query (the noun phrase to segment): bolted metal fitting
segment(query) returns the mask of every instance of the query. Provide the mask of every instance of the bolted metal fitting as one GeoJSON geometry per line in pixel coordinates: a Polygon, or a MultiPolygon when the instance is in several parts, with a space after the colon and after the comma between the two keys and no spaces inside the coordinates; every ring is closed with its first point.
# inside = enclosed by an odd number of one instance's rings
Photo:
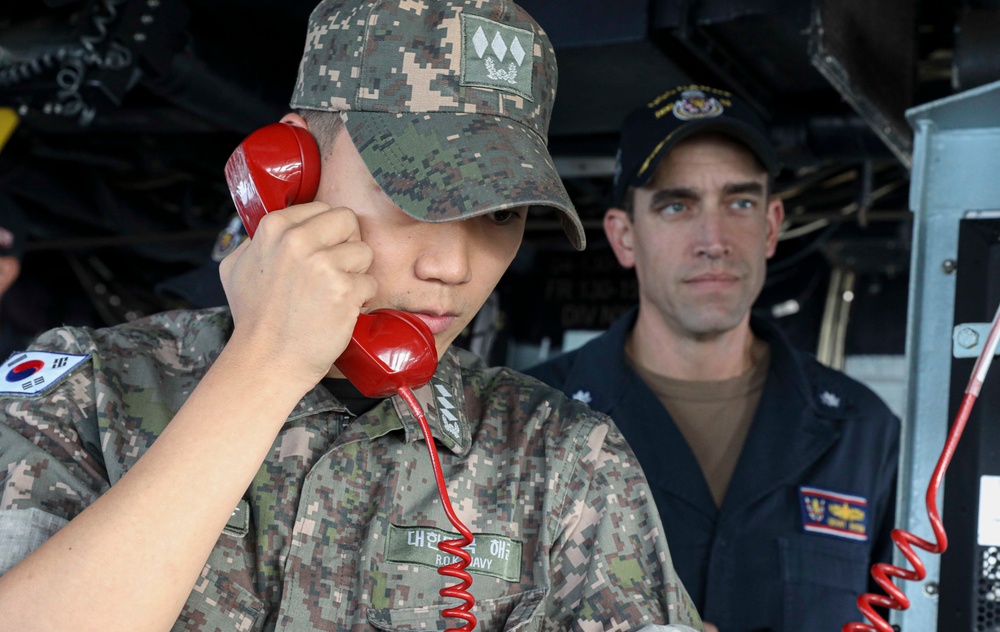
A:
{"type": "Polygon", "coordinates": [[[962,327],[955,333],[955,342],[964,349],[973,349],[979,344],[979,334],[973,329],[969,327],[962,327]]]}

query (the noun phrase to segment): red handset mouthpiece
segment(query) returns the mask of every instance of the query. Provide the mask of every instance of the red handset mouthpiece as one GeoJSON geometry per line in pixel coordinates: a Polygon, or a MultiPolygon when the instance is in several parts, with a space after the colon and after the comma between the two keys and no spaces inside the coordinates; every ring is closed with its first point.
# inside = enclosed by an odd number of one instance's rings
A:
{"type": "Polygon", "coordinates": [[[225,177],[235,205],[249,236],[252,238],[260,220],[265,214],[314,199],[318,188],[320,172],[320,153],[316,142],[308,130],[286,123],[273,123],[257,130],[248,136],[231,155],[224,169],[225,177]]]}
{"type": "Polygon", "coordinates": [[[385,397],[393,394],[401,387],[417,388],[429,382],[437,367],[438,359],[433,335],[425,323],[413,314],[387,309],[360,315],[348,346],[334,364],[365,397],[385,397]]]}

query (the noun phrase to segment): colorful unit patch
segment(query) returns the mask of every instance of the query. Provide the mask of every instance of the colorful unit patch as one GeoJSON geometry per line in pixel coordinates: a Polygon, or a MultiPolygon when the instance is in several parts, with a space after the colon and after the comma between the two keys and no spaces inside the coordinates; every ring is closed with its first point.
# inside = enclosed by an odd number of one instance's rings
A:
{"type": "Polygon", "coordinates": [[[0,367],[0,395],[20,395],[33,396],[41,394],[60,381],[73,370],[89,358],[89,354],[85,355],[67,354],[38,351],[16,352],[0,367]]]}
{"type": "Polygon", "coordinates": [[[799,491],[801,504],[804,530],[853,540],[868,541],[868,515],[867,498],[849,495],[811,487],[800,487],[799,491]]]}
{"type": "Polygon", "coordinates": [[[675,102],[672,110],[675,117],[683,121],[718,117],[723,113],[725,108],[720,100],[700,90],[694,89],[684,91],[679,99],[675,102]]]}

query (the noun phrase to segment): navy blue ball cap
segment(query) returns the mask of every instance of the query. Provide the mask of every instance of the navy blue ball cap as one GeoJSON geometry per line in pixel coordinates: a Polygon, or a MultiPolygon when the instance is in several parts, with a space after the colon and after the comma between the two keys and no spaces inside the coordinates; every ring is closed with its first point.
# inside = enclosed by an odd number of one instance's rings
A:
{"type": "Polygon", "coordinates": [[[615,205],[622,206],[628,187],[640,187],[648,183],[661,159],[680,141],[698,133],[716,132],[732,136],[747,146],[758,158],[773,178],[781,170],[781,164],[768,137],[767,128],[752,106],[731,92],[703,85],[690,84],[671,88],[628,115],[623,125],[615,165],[613,199],[615,205]]]}

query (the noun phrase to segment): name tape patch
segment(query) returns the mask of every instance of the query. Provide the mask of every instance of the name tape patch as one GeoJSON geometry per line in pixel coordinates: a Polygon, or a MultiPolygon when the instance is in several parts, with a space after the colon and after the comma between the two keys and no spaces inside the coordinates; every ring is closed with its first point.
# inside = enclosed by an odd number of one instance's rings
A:
{"type": "Polygon", "coordinates": [[[0,368],[0,395],[12,395],[35,396],[47,391],[90,357],[90,355],[66,354],[41,351],[15,352],[0,368]]]}
{"type": "Polygon", "coordinates": [[[822,489],[803,486],[799,488],[800,500],[804,531],[818,533],[836,537],[860,541],[868,541],[868,515],[867,498],[844,494],[822,489]]]}
{"type": "MultiPolygon", "coordinates": [[[[446,553],[438,549],[438,543],[445,540],[461,538],[459,534],[426,527],[403,527],[390,524],[385,553],[388,561],[409,563],[436,568],[459,561],[458,557],[446,553]]],[[[465,570],[471,573],[477,573],[497,577],[509,582],[519,581],[521,573],[521,556],[522,546],[520,542],[503,536],[488,534],[475,534],[472,543],[464,548],[472,557],[470,564],[465,570]]]]}

